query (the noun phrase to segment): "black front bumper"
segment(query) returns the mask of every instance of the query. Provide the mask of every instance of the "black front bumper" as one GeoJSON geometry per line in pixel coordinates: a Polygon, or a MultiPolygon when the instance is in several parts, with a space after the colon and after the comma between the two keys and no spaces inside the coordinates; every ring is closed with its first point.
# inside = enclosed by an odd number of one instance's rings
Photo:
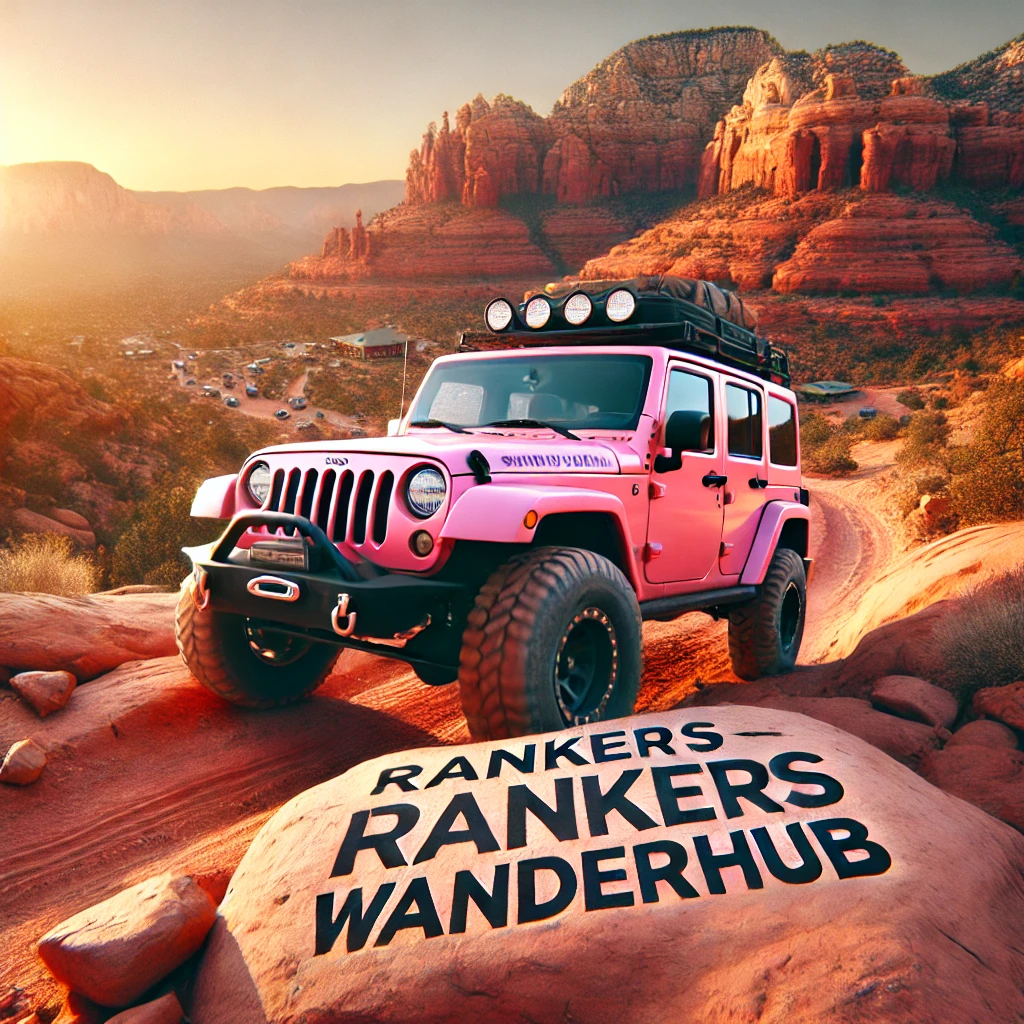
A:
{"type": "Polygon", "coordinates": [[[365,578],[344,558],[318,526],[302,516],[273,512],[246,512],[235,517],[220,538],[210,546],[186,549],[193,562],[200,597],[215,611],[240,615],[283,626],[283,632],[295,632],[313,639],[376,652],[416,664],[438,664],[431,658],[417,657],[401,648],[373,643],[374,639],[393,643],[398,635],[419,631],[430,625],[448,621],[453,604],[467,599],[466,587],[461,583],[394,573],[365,578]],[[260,525],[302,535],[310,546],[310,572],[248,561],[248,552],[234,549],[244,531],[260,525]]]}

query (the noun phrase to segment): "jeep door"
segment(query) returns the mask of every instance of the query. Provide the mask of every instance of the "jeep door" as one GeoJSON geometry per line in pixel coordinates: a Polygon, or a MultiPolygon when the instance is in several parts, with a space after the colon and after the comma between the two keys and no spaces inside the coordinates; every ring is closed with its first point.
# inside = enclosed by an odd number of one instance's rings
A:
{"type": "Polygon", "coordinates": [[[680,363],[672,363],[670,367],[663,400],[659,444],[664,445],[666,425],[671,414],[678,411],[697,411],[707,417],[707,429],[702,448],[683,451],[681,468],[663,472],[653,470],[650,479],[649,521],[645,568],[645,576],[652,584],[703,579],[715,567],[721,541],[723,520],[722,487],[713,484],[722,471],[724,445],[716,419],[718,382],[716,374],[680,363]]]}
{"type": "Polygon", "coordinates": [[[725,445],[725,472],[727,482],[724,488],[725,518],[722,541],[721,571],[725,576],[740,573],[748,555],[762,514],[768,477],[765,438],[765,397],[763,389],[751,382],[722,375],[722,387],[727,423],[725,445]]]}

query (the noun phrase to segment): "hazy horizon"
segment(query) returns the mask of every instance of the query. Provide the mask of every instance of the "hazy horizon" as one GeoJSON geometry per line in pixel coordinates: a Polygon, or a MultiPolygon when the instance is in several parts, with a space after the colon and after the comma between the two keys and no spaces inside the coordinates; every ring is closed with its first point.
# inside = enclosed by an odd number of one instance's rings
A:
{"type": "Polygon", "coordinates": [[[726,24],[750,25],[770,31],[786,49],[811,49],[851,39],[868,39],[897,51],[913,73],[933,75],[1015,38],[1024,28],[1019,3],[998,0],[970,7],[947,0],[906,0],[898,5],[877,0],[793,0],[770,11],[752,0],[726,0],[709,16],[706,4],[684,0],[651,0],[627,5],[600,0],[553,5],[534,0],[496,6],[464,1],[430,5],[388,0],[370,6],[315,0],[283,6],[266,0],[170,3],[148,0],[129,6],[106,0],[87,0],[62,6],[0,0],[0,165],[62,160],[91,163],[126,188],[141,191],[192,191],[230,188],[323,187],[403,178],[408,157],[428,123],[478,94],[510,93],[546,115],[565,88],[616,49],[646,35],[726,24]]]}

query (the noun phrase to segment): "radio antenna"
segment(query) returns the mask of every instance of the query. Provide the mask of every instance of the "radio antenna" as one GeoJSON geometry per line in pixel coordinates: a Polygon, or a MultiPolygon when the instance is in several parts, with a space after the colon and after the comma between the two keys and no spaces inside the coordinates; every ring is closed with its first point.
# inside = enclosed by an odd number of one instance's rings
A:
{"type": "Polygon", "coordinates": [[[399,421],[404,415],[404,406],[406,387],[408,352],[408,338],[406,338],[404,345],[403,367],[402,384],[400,406],[399,421]]]}

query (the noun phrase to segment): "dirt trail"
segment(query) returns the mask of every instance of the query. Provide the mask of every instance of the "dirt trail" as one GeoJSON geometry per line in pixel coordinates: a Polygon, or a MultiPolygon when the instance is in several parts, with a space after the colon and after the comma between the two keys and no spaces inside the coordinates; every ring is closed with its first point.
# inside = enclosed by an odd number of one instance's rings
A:
{"type": "MultiPolygon", "coordinates": [[[[50,750],[50,762],[40,782],[23,790],[5,790],[0,806],[0,949],[0,995],[15,983],[28,989],[30,1005],[56,1004],[61,995],[34,954],[33,942],[59,920],[144,878],[169,870],[204,874],[233,869],[259,827],[288,798],[372,756],[424,745],[468,740],[455,687],[429,688],[398,663],[348,652],[340,659],[336,672],[308,703],[274,712],[246,712],[223,704],[196,684],[175,657],[131,664],[80,687],[67,709],[36,725],[34,733],[50,750]]],[[[859,492],[886,463],[881,459],[849,481],[810,481],[819,553],[802,662],[826,658],[847,609],[893,556],[885,522],[859,492]]],[[[637,710],[650,711],[673,706],[694,689],[696,680],[730,679],[725,623],[692,614],[672,623],[645,623],[645,677],[637,710]]],[[[17,699],[8,691],[0,701],[0,723],[17,719],[4,705],[17,699]]]]}

